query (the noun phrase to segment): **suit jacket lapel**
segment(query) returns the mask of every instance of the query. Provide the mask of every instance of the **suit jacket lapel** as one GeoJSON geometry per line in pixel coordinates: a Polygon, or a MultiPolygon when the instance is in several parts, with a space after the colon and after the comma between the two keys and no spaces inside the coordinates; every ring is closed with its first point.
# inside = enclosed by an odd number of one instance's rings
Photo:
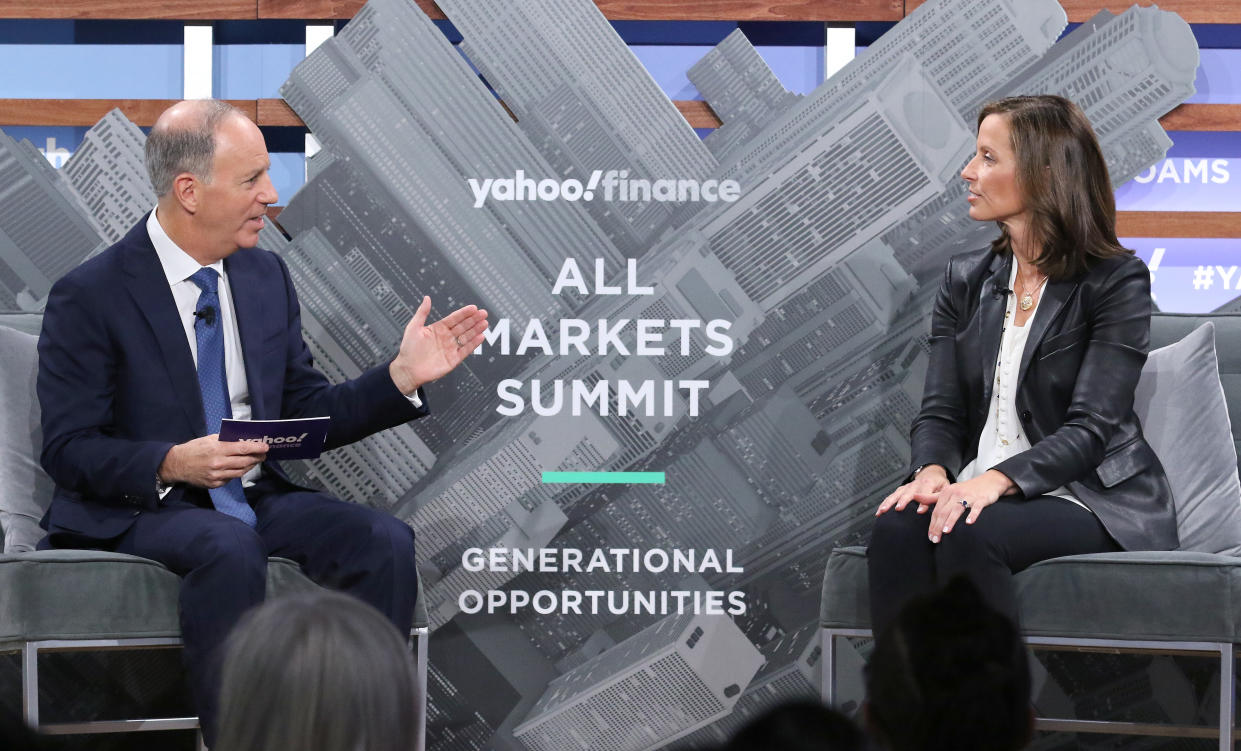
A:
{"type": "Polygon", "coordinates": [[[985,410],[991,399],[1004,322],[1004,315],[1007,302],[1006,295],[994,293],[996,289],[1006,289],[1011,271],[1012,256],[1003,257],[996,255],[990,267],[991,274],[985,278],[979,292],[981,298],[977,318],[978,328],[975,339],[979,344],[983,375],[983,398],[982,405],[985,410]]]}
{"type": "Polygon", "coordinates": [[[263,293],[259,283],[260,280],[245,255],[249,251],[242,249],[225,259],[224,264],[228,278],[243,356],[253,419],[266,419],[263,401],[260,375],[262,371],[260,360],[261,354],[263,313],[262,308],[263,293]]]}
{"type": "Polygon", "coordinates": [[[1034,352],[1070,295],[1077,286],[1077,281],[1073,280],[1055,282],[1049,281],[1043,291],[1029,332],[1021,360],[1017,383],[1019,387],[1023,380],[1034,352]]]}
{"type": "Polygon", "coordinates": [[[206,424],[196,370],[183,326],[179,320],[175,302],[167,279],[142,221],[125,237],[124,260],[123,265],[129,275],[126,285],[151,330],[163,356],[163,364],[167,371],[177,400],[181,405],[195,435],[201,434],[206,424]]]}

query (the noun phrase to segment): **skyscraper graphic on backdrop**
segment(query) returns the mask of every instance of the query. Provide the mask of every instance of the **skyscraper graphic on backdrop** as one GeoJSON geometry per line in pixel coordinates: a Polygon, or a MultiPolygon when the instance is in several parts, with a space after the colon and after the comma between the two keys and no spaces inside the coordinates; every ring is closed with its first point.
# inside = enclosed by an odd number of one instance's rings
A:
{"type": "MultiPolygon", "coordinates": [[[[937,193],[958,168],[949,160],[969,146],[970,134],[951,110],[944,95],[893,79],[826,133],[803,132],[795,150],[804,156],[782,165],[734,205],[713,204],[704,209],[692,234],[658,243],[642,258],[669,290],[677,288],[678,275],[669,271],[687,258],[700,267],[705,263],[724,265],[713,281],[684,308],[691,317],[710,318],[702,308],[713,304],[724,284],[740,286],[727,294],[737,307],[775,308],[781,300],[810,285],[886,225],[937,193]],[[937,111],[946,124],[937,148],[923,144],[915,121],[937,111]],[[840,189],[841,196],[830,193],[833,185],[845,185],[854,174],[875,174],[865,186],[840,189]],[[814,254],[814,248],[833,248],[833,242],[842,244],[837,254],[814,254]],[[776,221],[764,220],[763,210],[772,211],[776,221]],[[883,167],[877,159],[878,149],[884,149],[883,167]],[[863,201],[868,192],[875,201],[863,201]]],[[[857,324],[877,338],[884,328],[877,323],[890,315],[894,289],[908,288],[907,276],[896,265],[879,260],[877,266],[887,270],[874,279],[871,289],[846,295],[883,301],[877,306],[863,304],[840,312],[860,317],[857,324]]],[[[442,483],[453,483],[470,472],[468,465],[452,463],[443,477],[418,492],[419,514],[431,514],[448,500],[436,492],[442,483]]],[[[654,317],[612,303],[610,308],[588,306],[589,318],[654,317]]],[[[610,469],[643,466],[632,462],[654,458],[658,444],[632,449],[630,463],[600,464],[610,469]]],[[[484,457],[501,455],[502,432],[480,437],[484,457]]],[[[579,376],[597,365],[563,366],[564,373],[579,376]]],[[[754,324],[732,330],[733,339],[744,342],[754,324]]],[[[842,330],[830,320],[825,345],[842,330]]],[[[539,492],[537,477],[527,475],[527,492],[539,492]]],[[[537,363],[522,374],[527,381],[536,373],[537,363]]],[[[568,507],[575,499],[561,496],[557,501],[568,507]]],[[[439,595],[452,603],[459,591],[439,595]]],[[[471,35],[468,24],[462,29],[468,44],[471,35]]],[[[809,97],[791,108],[805,107],[809,97]]],[[[532,425],[539,422],[532,418],[520,418],[532,425]]],[[[439,583],[431,582],[428,590],[434,592],[439,583]]],[[[419,527],[417,514],[410,521],[419,527]]]]}
{"type": "Polygon", "coordinates": [[[867,94],[848,115],[798,143],[797,156],[746,188],[745,196],[700,225],[713,253],[735,275],[745,292],[767,310],[811,283],[865,244],[868,240],[944,190],[956,177],[956,155],[967,149],[973,137],[940,93],[910,58],[911,67],[895,70],[874,93],[867,94]]]}
{"type": "Polygon", "coordinates": [[[1045,62],[1006,88],[1011,95],[1053,91],[1071,99],[1084,109],[1097,113],[1090,120],[1096,134],[1103,138],[1149,119],[1149,111],[1178,103],[1194,93],[1193,80],[1197,70],[1196,41],[1191,28],[1177,16],[1152,7],[1135,6],[1118,16],[1104,10],[1063,40],[1045,62]]]}
{"type": "Polygon", "coordinates": [[[797,102],[802,97],[785,89],[773,72],[739,29],[734,31],[689,69],[687,76],[723,123],[702,140],[718,160],[726,161],[729,154],[758,134],[767,124],[797,102]]]}
{"type": "Polygon", "coordinates": [[[532,751],[560,751],[573,748],[645,748],[685,735],[725,715],[762,664],[762,655],[727,616],[672,615],[556,679],[513,733],[521,746],[532,751]]]}
{"type": "MultiPolygon", "coordinates": [[[[593,170],[617,170],[629,178],[705,179],[716,165],[715,159],[593,3],[565,0],[510,2],[506,0],[445,0],[441,7],[464,37],[461,48],[518,119],[518,124],[559,175],[587,182],[593,170]]],[[[673,205],[654,202],[607,203],[595,200],[584,205],[625,256],[642,255],[673,217],[673,205]]]]}
{"type": "MultiPolygon", "coordinates": [[[[370,367],[391,358],[399,346],[404,328],[395,323],[383,304],[361,280],[364,275],[355,275],[322,233],[315,229],[299,235],[282,251],[302,304],[302,326],[316,363],[334,382],[354,378],[370,367]]],[[[349,486],[351,499],[387,509],[416,483],[434,464],[435,456],[409,425],[402,425],[324,455],[307,466],[309,476],[329,487],[349,486]]],[[[413,310],[398,308],[399,320],[408,321],[413,310]]]]}
{"type": "MultiPolygon", "coordinates": [[[[477,301],[521,330],[530,319],[727,319],[737,348],[727,357],[706,357],[699,332],[688,355],[672,349],[658,357],[477,354],[430,392],[433,416],[333,452],[300,472],[342,496],[390,509],[414,527],[432,625],[452,643],[502,638],[538,664],[472,652],[484,679],[517,694],[481,713],[460,697],[474,688],[446,652],[432,657],[432,749],[537,748],[576,736],[635,750],[717,738],[767,703],[806,693],[814,680],[813,618],[826,555],[835,543],[865,539],[874,502],[903,475],[926,362],[926,316],[948,254],[985,245],[995,228],[968,222],[958,172],[973,148],[974,117],[982,101],[1011,92],[1051,91],[1076,97],[1096,124],[1114,181],[1124,181],[1164,155],[1169,142],[1156,120],[1191,92],[1196,59],[1186,24],[1153,7],[1100,15],[1056,43],[1066,18],[1054,0],[931,0],[828,81],[804,97],[787,93],[741,33],[735,31],[689,72],[725,124],[703,143],[695,135],[589,1],[440,2],[465,39],[459,53],[411,2],[371,0],[340,34],[299,65],[282,91],[324,145],[305,185],[292,199],[260,243],[284,257],[302,296],[304,335],[316,361],[333,380],[349,378],[391,356],[403,326],[425,293],[441,313],[477,301]],[[567,613],[458,617],[459,595],[467,589],[676,589],[685,585],[670,574],[469,572],[459,564],[466,547],[732,548],[743,573],[705,574],[700,587],[745,589],[762,628],[727,619],[567,613]],[[690,417],[684,392],[673,397],[672,415],[618,414],[614,391],[606,415],[497,417],[495,386],[501,378],[602,381],[708,379],[699,417],[690,417]],[[484,200],[476,209],[470,178],[589,178],[595,170],[628,171],[631,178],[731,178],[741,181],[742,199],[733,203],[484,200]],[[586,270],[600,257],[614,278],[635,257],[653,296],[550,295],[559,264],[571,256],[586,270]],[[665,470],[663,487],[546,486],[540,470],[665,470]]],[[[59,176],[31,148],[0,140],[0,298],[36,305],[57,268],[72,266],[150,207],[141,184],[141,132],[110,114],[59,176]],[[60,211],[35,242],[11,240],[11,196],[60,211]],[[43,243],[46,232],[80,228],[78,245],[43,243]]]]}
{"type": "Polygon", "coordinates": [[[913,62],[948,100],[962,122],[970,122],[980,105],[1001,86],[1045,54],[1067,23],[1065,12],[1055,0],[992,0],[983,5],[971,0],[942,0],[923,4],[803,100],[798,106],[785,112],[722,165],[721,176],[737,179],[747,186],[768,173],[773,165],[787,161],[804,141],[806,133],[822,133],[892,74],[913,62]]]}
{"type": "MultiPolygon", "coordinates": [[[[431,294],[436,311],[449,311],[480,299],[467,279],[436,252],[426,233],[399,213],[395,203],[386,199],[382,192],[367,190],[367,183],[345,159],[332,159],[294,196],[279,217],[282,227],[296,237],[311,231],[324,238],[344,261],[345,269],[337,268],[338,273],[351,275],[385,311],[391,324],[403,328],[423,294],[431,294]]],[[[471,431],[479,417],[489,411],[483,380],[493,382],[503,377],[511,365],[472,358],[438,384],[436,406],[431,415],[417,422],[419,437],[437,454],[471,431]]],[[[340,325],[359,327],[364,321],[344,319],[340,325]]],[[[358,361],[353,366],[364,369],[375,361],[358,361]]],[[[332,153],[330,147],[320,152],[319,159],[332,153]]]]}
{"type": "MultiPolygon", "coordinates": [[[[1196,61],[1196,44],[1191,29],[1179,17],[1159,10],[1134,6],[1118,17],[1104,10],[1063,38],[1039,64],[999,91],[998,95],[1053,93],[1070,98],[1081,106],[1093,124],[1105,155],[1113,185],[1121,185],[1164,156],[1172,143],[1156,119],[1192,94],[1194,71],[1185,68],[1196,61]]],[[[963,200],[964,186],[959,184],[884,234],[883,239],[906,269],[939,263],[945,253],[960,252],[986,244],[994,233],[990,225],[968,221],[968,207],[963,200]]]]}
{"type": "Polygon", "coordinates": [[[761,650],[764,660],[763,666],[741,695],[730,713],[682,739],[675,746],[679,748],[720,748],[747,724],[778,705],[794,700],[819,701],[822,668],[819,664],[822,657],[819,621],[815,619],[765,646],[761,650]]]}
{"type": "Polygon", "coordinates": [[[7,309],[35,310],[41,307],[53,282],[94,252],[106,247],[94,220],[73,189],[29,141],[16,141],[0,130],[0,305],[7,309]]]}
{"type": "Polygon", "coordinates": [[[369,179],[379,181],[406,218],[423,228],[432,244],[475,286],[487,305],[525,319],[548,311],[529,308],[528,301],[514,302],[500,285],[508,281],[509,289],[525,291],[531,283],[548,284],[568,256],[586,262],[600,256],[615,266],[621,257],[578,202],[564,201],[539,202],[541,211],[531,211],[523,202],[492,200],[475,209],[468,179],[513,178],[520,171],[534,180],[560,175],[528,139],[437,28],[416,6],[406,2],[379,0],[364,7],[339,36],[324,44],[296,69],[281,91],[323,143],[351,164],[364,165],[369,179]],[[437,224],[447,222],[457,226],[458,233],[448,233],[437,224]]]}
{"type": "MultiPolygon", "coordinates": [[[[699,438],[699,454],[713,457],[712,476],[727,476],[731,466],[744,467],[743,476],[760,478],[761,501],[774,515],[746,546],[747,576],[759,581],[775,577],[806,592],[817,563],[809,548],[829,549],[823,539],[860,533],[867,521],[858,504],[897,479],[907,461],[906,429],[917,403],[922,314],[902,315],[914,283],[880,238],[907,216],[957,190],[957,172],[972,147],[972,111],[986,98],[1037,63],[1063,25],[1063,13],[1051,3],[993,4],[984,25],[964,20],[973,10],[960,3],[935,3],[894,30],[892,44],[879,43],[845,75],[781,110],[782,119],[818,117],[819,127],[789,131],[781,149],[766,148],[747,157],[755,175],[739,204],[678,209],[691,234],[654,242],[642,259],[660,280],[685,257],[722,266],[695,301],[679,301],[683,314],[691,317],[712,300],[711,287],[731,278],[733,299],[762,312],[737,338],[741,347],[717,384],[735,378],[739,388],[710,395],[709,408],[773,394],[749,411],[752,437],[740,426],[732,440],[699,438]],[[774,420],[762,416],[776,407],[782,425],[808,425],[792,444],[812,469],[795,488],[782,473],[765,469],[753,450],[774,420]],[[996,73],[958,76],[963,58],[1001,60],[996,73]],[[855,359],[895,333],[897,340],[863,363],[855,359]],[[858,96],[838,97],[846,82],[858,96]],[[855,188],[857,175],[877,182],[855,188]],[[896,153],[890,165],[876,155],[896,153]],[[748,337],[766,335],[751,347],[748,337]]],[[[621,419],[579,421],[597,436],[582,444],[562,435],[557,453],[526,436],[559,436],[548,420],[518,417],[516,425],[496,426],[472,438],[468,451],[452,456],[401,507],[422,535],[434,621],[455,611],[456,596],[466,588],[502,586],[505,574],[468,575],[453,562],[465,544],[501,544],[520,528],[506,509],[547,509],[556,504],[575,519],[583,491],[552,491],[516,468],[530,464],[537,445],[545,457],[602,457],[595,468],[671,468],[676,457],[662,457],[659,447],[691,427],[678,420],[672,432],[624,431],[621,419]],[[505,493],[463,515],[461,502],[482,488],[507,487],[505,493]]],[[[596,513],[600,541],[663,539],[678,545],[714,510],[694,500],[693,488],[672,481],[658,494],[638,491],[613,498],[596,513]],[[637,535],[661,509],[686,508],[669,537],[637,535]]],[[[490,75],[500,52],[477,42],[479,30],[450,6],[445,9],[466,38],[463,47],[528,129],[534,114],[522,112],[520,94],[503,90],[511,71],[490,75]]],[[[554,363],[536,359],[517,374],[525,381],[537,375],[582,376],[601,364],[559,357],[554,363]]],[[[643,303],[587,303],[582,317],[645,316],[643,303]]],[[[507,23],[485,27],[503,38],[524,38],[521,25],[509,17],[507,23]]],[[[568,629],[580,639],[599,632],[597,619],[586,619],[568,629]]],[[[750,539],[706,525],[704,541],[750,539]]],[[[554,633],[549,619],[532,618],[524,632],[554,633]]],[[[548,644],[548,659],[567,659],[574,647],[548,644]]],[[[545,73],[558,67],[535,54],[528,65],[545,73]]],[[[723,158],[743,162],[747,144],[723,158]]],[[[1148,121],[1162,113],[1153,104],[1146,109],[1148,121]]],[[[774,124],[753,141],[768,141],[774,124]]],[[[695,366],[669,360],[668,368],[695,366]]],[[[728,89],[713,96],[727,102],[728,89]]]]}
{"type": "Polygon", "coordinates": [[[107,244],[118,242],[156,203],[156,197],[145,168],[144,154],[145,134],[117,109],[112,109],[86,133],[81,144],[61,169],[61,173],[76,190],[96,222],[107,244]]]}

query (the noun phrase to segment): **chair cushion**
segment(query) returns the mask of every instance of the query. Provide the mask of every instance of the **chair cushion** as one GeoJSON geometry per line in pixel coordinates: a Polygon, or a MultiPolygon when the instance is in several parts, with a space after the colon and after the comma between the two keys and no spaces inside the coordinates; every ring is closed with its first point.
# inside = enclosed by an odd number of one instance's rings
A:
{"type": "Polygon", "coordinates": [[[860,546],[833,549],[827,561],[821,596],[821,626],[825,628],[843,628],[866,629],[871,628],[866,549],[860,546]]]}
{"type": "MultiPolygon", "coordinates": [[[[1110,639],[1193,641],[1241,641],[1241,613],[1233,604],[1241,601],[1241,557],[1183,551],[1162,552],[1128,552],[1069,556],[1040,562],[1014,577],[1025,635],[1110,639]]],[[[834,550],[828,560],[822,591],[821,627],[870,629],[870,611],[865,548],[855,547],[834,550]]]]}
{"type": "Polygon", "coordinates": [[[1189,551],[1105,553],[1062,557],[1038,563],[1015,576],[1024,634],[1068,637],[1230,642],[1241,639],[1240,612],[1235,604],[1241,601],[1241,558],[1189,551]]]}
{"type": "Polygon", "coordinates": [[[42,313],[18,312],[0,312],[0,326],[8,328],[37,337],[41,331],[43,315],[42,313]]]}
{"type": "MultiPolygon", "coordinates": [[[[4,606],[0,608],[0,648],[24,641],[59,639],[101,639],[179,637],[179,577],[157,562],[125,554],[86,550],[50,550],[0,556],[0,588],[4,606]]],[[[267,585],[269,597],[316,587],[293,561],[273,557],[268,562],[267,585]]]]}
{"type": "Polygon", "coordinates": [[[1219,376],[1213,322],[1207,321],[1173,344],[1151,351],[1135,393],[1134,408],[1142,422],[1144,434],[1164,466],[1173,494],[1181,550],[1241,555],[1241,486],[1227,404],[1219,376]]]}
{"type": "Polygon", "coordinates": [[[1215,328],[1215,346],[1220,378],[1228,403],[1228,413],[1232,429],[1235,450],[1241,455],[1241,314],[1214,314],[1198,315],[1161,313],[1152,316],[1150,348],[1155,349],[1179,340],[1206,321],[1211,321],[1215,328]]]}
{"type": "Polygon", "coordinates": [[[39,405],[35,396],[35,382],[37,367],[37,336],[12,328],[13,323],[28,324],[30,316],[0,315],[0,530],[3,534],[3,553],[31,551],[44,534],[38,523],[51,499],[54,485],[38,463],[42,440],[39,405]]]}

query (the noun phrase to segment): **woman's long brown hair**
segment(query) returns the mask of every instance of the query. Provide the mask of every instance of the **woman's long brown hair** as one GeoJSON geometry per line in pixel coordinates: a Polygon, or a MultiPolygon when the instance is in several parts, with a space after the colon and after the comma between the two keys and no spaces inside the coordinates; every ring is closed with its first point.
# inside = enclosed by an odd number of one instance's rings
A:
{"type": "MultiPolygon", "coordinates": [[[[1115,201],[1106,163],[1089,121],[1075,103],[1061,96],[1040,95],[1005,98],[983,105],[978,118],[979,126],[988,115],[1003,115],[1009,124],[1011,144],[1017,159],[1017,182],[1031,217],[1030,233],[1040,250],[1033,263],[1053,280],[1072,278],[1084,273],[1095,261],[1115,255],[1133,253],[1119,244],[1115,230],[1115,201]]],[[[991,243],[996,253],[1011,252],[1011,237],[1001,224],[1001,236],[991,243]]]]}

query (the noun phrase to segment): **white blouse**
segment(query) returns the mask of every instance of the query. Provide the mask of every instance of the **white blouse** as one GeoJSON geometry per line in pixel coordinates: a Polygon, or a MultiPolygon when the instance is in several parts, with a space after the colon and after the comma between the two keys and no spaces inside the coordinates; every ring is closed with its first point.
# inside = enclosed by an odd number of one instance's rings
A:
{"type": "MultiPolygon", "coordinates": [[[[1018,417],[1015,400],[1018,374],[1030,327],[1038,310],[1037,304],[1023,326],[1009,325],[1015,320],[1017,292],[1008,295],[999,355],[996,367],[996,380],[986,422],[980,435],[976,458],[958,473],[958,483],[978,476],[1005,460],[1032,447],[1018,417]]],[[[1045,494],[1065,499],[1090,510],[1065,487],[1059,487],[1045,494]]],[[[1014,256],[1007,289],[1014,290],[1019,266],[1014,256]]],[[[1040,302],[1042,288],[1046,285],[1046,278],[1040,288],[1040,302]]]]}

